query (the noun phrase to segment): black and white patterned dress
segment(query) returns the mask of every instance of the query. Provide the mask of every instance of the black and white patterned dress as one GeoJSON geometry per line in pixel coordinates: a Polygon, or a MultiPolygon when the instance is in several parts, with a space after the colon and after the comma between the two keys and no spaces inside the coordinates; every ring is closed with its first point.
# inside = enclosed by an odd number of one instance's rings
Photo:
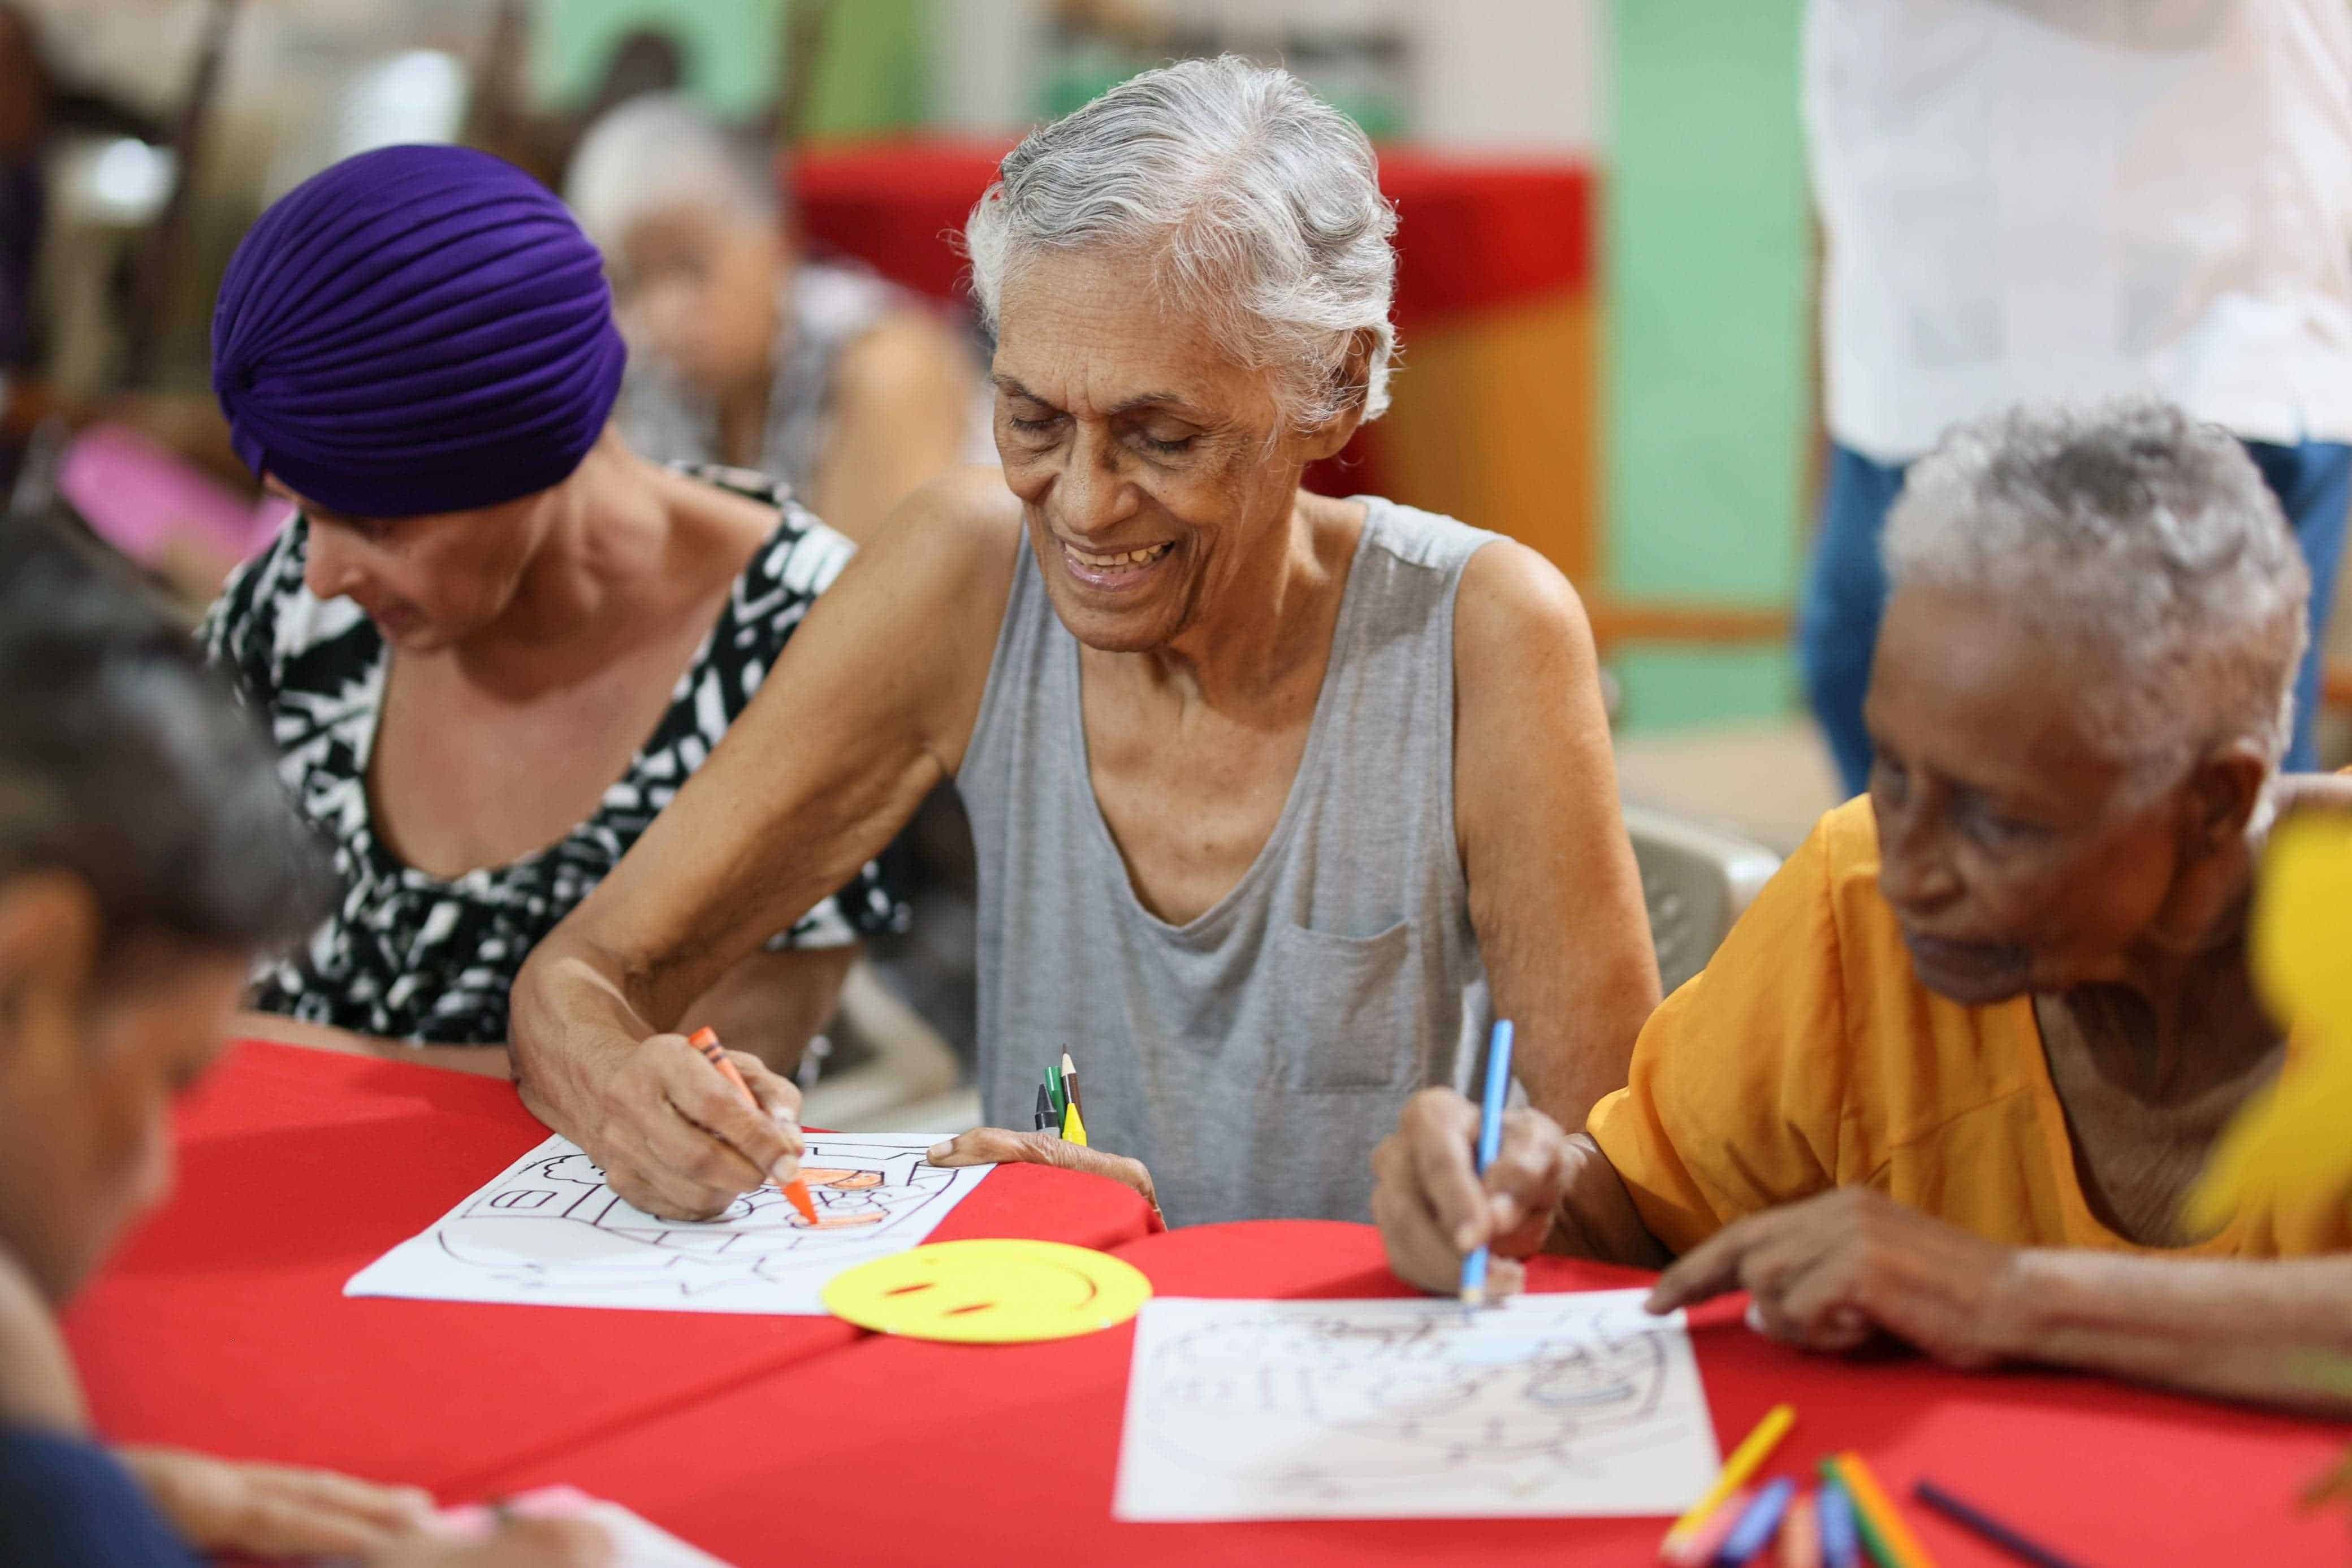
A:
{"type": "MultiPolygon", "coordinates": [[[[373,835],[365,780],[388,673],[387,647],[374,626],[349,599],[320,601],[304,585],[308,522],[296,516],[268,549],[232,577],[201,631],[208,654],[269,719],[284,779],[301,811],[331,840],[343,891],[338,909],[297,951],[257,969],[250,1001],[258,1009],[369,1034],[435,1043],[498,1043],[507,1039],[509,985],[530,950],[610,872],[740,714],[817,595],[831,584],[855,548],[761,476],[741,470],[690,466],[693,476],[779,508],[780,524],[742,573],[652,735],[593,814],[552,846],[520,860],[444,881],[407,866],[373,835]]],[[[906,925],[906,912],[873,865],[772,941],[771,947],[829,947],[906,925]]]]}

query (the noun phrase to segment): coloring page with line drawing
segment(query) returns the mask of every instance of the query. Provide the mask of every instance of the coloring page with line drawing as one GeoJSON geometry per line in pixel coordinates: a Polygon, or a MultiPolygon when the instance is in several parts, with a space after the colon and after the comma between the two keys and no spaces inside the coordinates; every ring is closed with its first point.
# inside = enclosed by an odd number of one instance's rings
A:
{"type": "Polygon", "coordinates": [[[345,1285],[344,1295],[570,1306],[823,1315],[820,1291],[837,1273],[922,1241],[993,1166],[934,1167],[925,1160],[931,1134],[811,1134],[802,1168],[818,1218],[811,1227],[781,1192],[770,1187],[738,1197],[723,1216],[702,1222],[660,1219],[626,1204],[606,1184],[602,1171],[570,1140],[551,1136],[430,1228],[362,1270],[345,1285]]]}
{"type": "Polygon", "coordinates": [[[1720,1455],[1683,1316],[1654,1317],[1642,1311],[1643,1290],[1527,1296],[1475,1312],[1449,1300],[1239,1301],[1156,1298],[1142,1308],[1136,1334],[1113,1514],[1131,1521],[1676,1514],[1696,1501],[1717,1474],[1720,1455]]]}

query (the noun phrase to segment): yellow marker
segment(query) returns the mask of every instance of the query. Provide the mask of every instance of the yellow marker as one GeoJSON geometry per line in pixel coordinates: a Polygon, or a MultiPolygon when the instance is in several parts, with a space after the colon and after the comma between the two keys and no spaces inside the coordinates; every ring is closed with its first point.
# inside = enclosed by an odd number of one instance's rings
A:
{"type": "Polygon", "coordinates": [[[1081,1146],[1087,1146],[1087,1139],[1081,1113],[1076,1103],[1074,1100],[1066,1108],[1062,1129],[1063,1139],[1081,1146]]]}
{"type": "Polygon", "coordinates": [[[2352,1185],[2352,1141],[2344,1137],[2345,1114],[2352,1105],[2352,964],[2345,963],[2341,934],[2344,910],[2352,909],[2352,820],[2321,813],[2291,818],[2273,830],[2266,849],[2249,929],[2250,960],[2263,1002],[2287,1027],[2292,1041],[2288,1063],[2275,1083],[2251,1100],[2221,1137],[2187,1206],[2188,1218],[2199,1228],[2216,1229],[2250,1201],[2328,1201],[2352,1185]]]}
{"type": "Polygon", "coordinates": [[[1889,1560],[1884,1568],[1934,1568],[1933,1560],[1921,1546],[1860,1455],[1853,1451],[1843,1451],[1830,1461],[1861,1519],[1866,1538],[1874,1538],[1889,1560]]]}
{"type": "Polygon", "coordinates": [[[1013,1343],[1072,1337],[1115,1326],[1132,1318],[1153,1291],[1149,1281],[1131,1265],[1092,1249],[1058,1243],[1013,1239],[979,1239],[924,1245],[845,1271],[830,1281],[821,1295],[827,1311],[860,1327],[910,1338],[971,1343],[1013,1343]]]}
{"type": "Polygon", "coordinates": [[[1796,1416],[1792,1405],[1781,1404],[1771,1408],[1731,1454],[1717,1481],[1698,1503],[1678,1519],[1661,1542],[1660,1556],[1668,1558],[1685,1542],[1696,1535],[1717,1508],[1755,1474],[1792,1426],[1796,1416]]]}

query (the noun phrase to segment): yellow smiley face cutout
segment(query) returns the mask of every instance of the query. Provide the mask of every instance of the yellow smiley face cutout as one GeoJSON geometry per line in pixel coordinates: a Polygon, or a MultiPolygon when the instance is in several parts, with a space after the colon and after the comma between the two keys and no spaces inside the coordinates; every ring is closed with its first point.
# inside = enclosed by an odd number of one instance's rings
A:
{"type": "Polygon", "coordinates": [[[964,1343],[1014,1343],[1073,1337],[1116,1326],[1131,1319],[1153,1292],[1148,1279],[1132,1266],[1096,1250],[1060,1243],[1016,1239],[977,1239],[926,1245],[847,1270],[828,1283],[821,1297],[830,1312],[861,1328],[906,1337],[964,1343]]]}

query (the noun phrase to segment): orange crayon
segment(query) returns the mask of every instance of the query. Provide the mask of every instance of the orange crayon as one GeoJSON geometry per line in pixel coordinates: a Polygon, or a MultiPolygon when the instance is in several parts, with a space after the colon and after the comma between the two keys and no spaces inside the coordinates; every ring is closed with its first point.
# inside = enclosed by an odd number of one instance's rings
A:
{"type": "MultiPolygon", "coordinates": [[[[756,1111],[760,1109],[759,1102],[750,1090],[748,1084],[723,1049],[714,1030],[706,1026],[696,1030],[688,1040],[730,1082],[748,1104],[756,1111]]],[[[817,1225],[818,1218],[804,1179],[796,1176],[781,1189],[806,1224],[817,1225]]]]}

